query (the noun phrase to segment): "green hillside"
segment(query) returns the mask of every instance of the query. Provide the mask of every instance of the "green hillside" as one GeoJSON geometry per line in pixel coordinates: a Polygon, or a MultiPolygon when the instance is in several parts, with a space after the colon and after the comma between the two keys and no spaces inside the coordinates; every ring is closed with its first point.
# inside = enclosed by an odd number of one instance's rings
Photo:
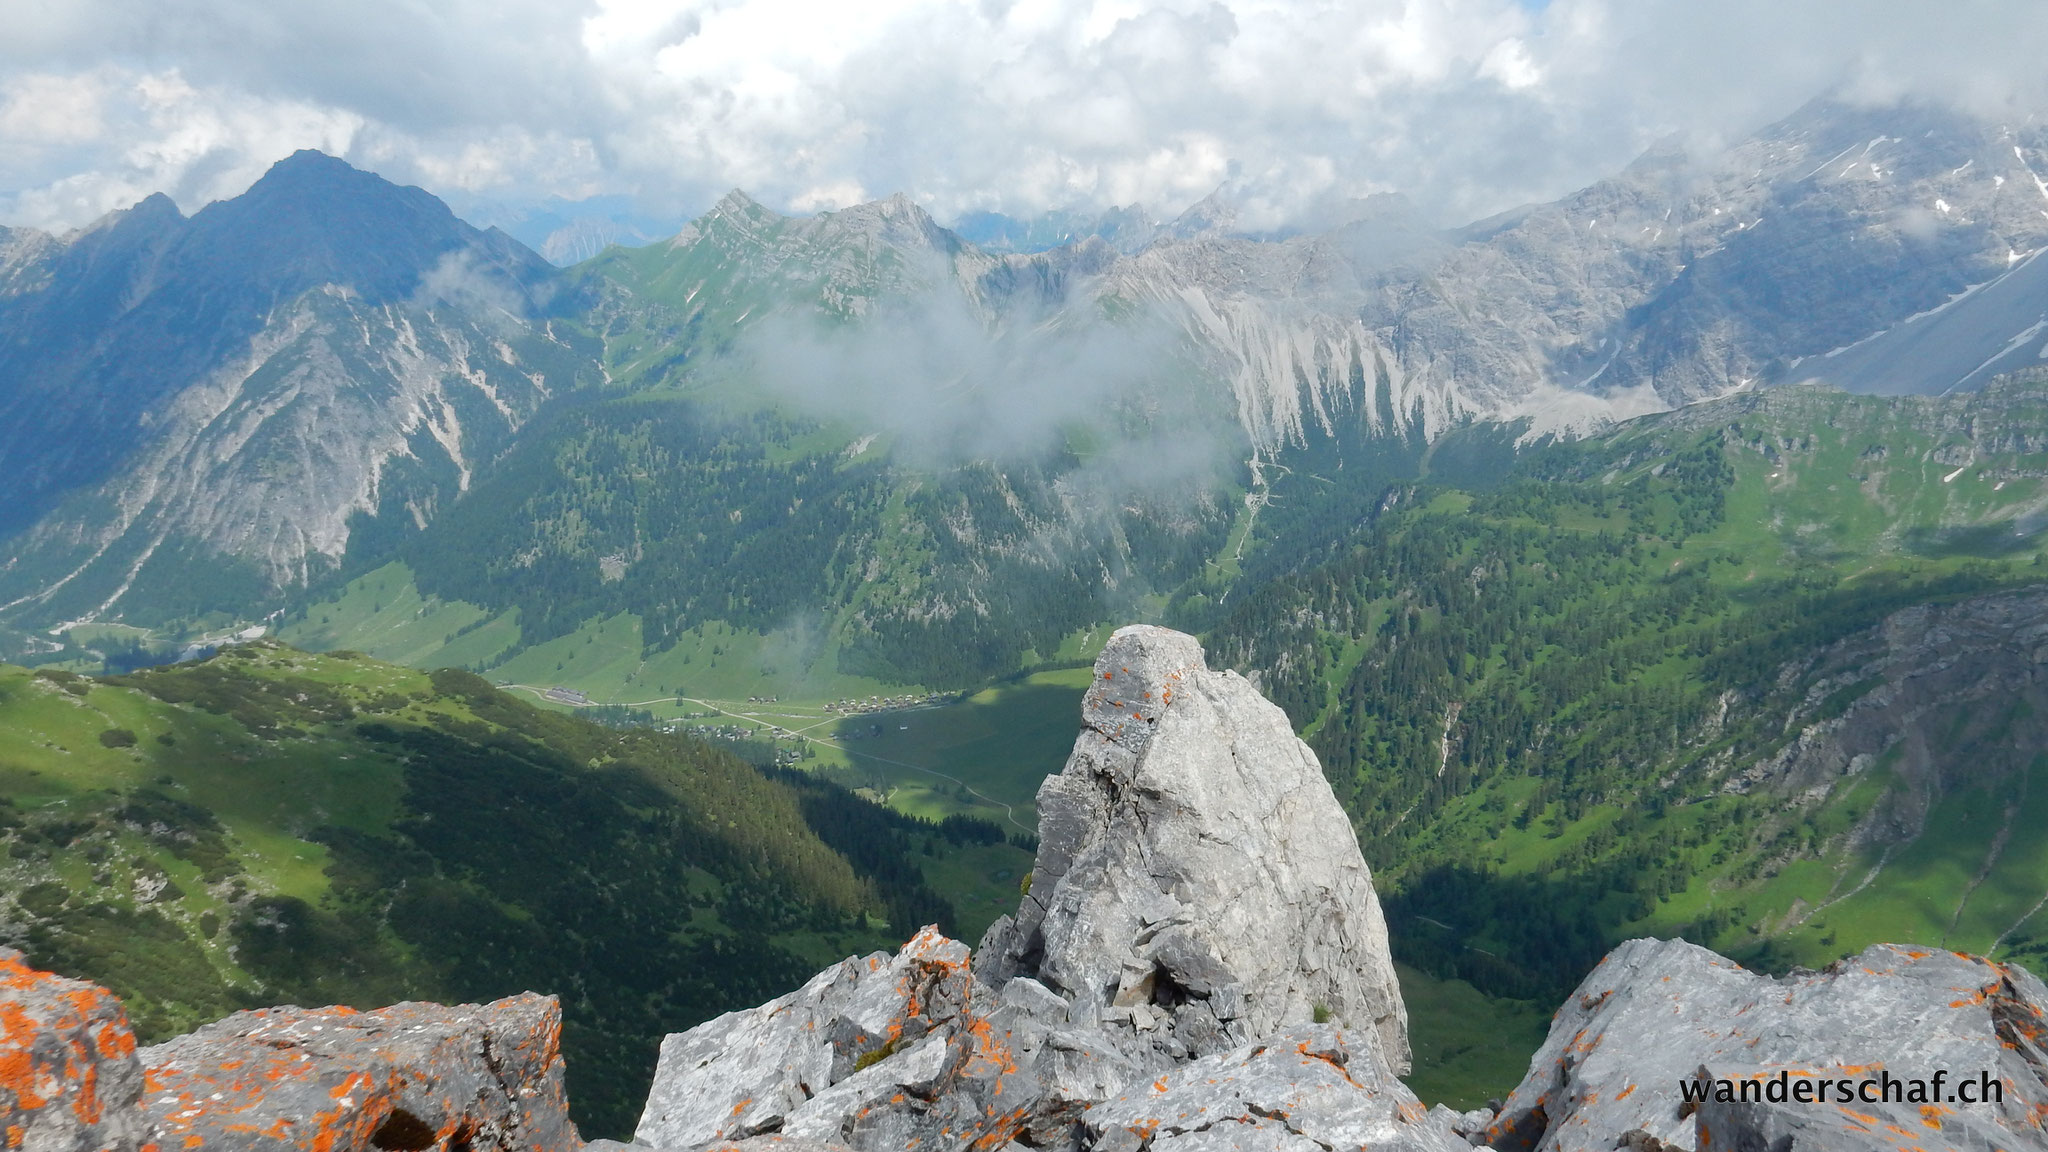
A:
{"type": "Polygon", "coordinates": [[[589,1134],[630,1132],[660,1035],[785,991],[834,958],[893,946],[924,922],[977,933],[996,912],[978,907],[1028,866],[1028,855],[987,822],[924,823],[875,806],[816,776],[768,776],[711,744],[650,729],[613,730],[520,703],[467,672],[418,672],[342,651],[318,656],[262,641],[229,649],[211,660],[100,680],[0,665],[0,834],[6,845],[0,916],[39,964],[102,981],[124,996],[144,1039],[161,1039],[241,1007],[282,1002],[376,1004],[406,999],[483,1000],[531,988],[562,995],[573,1098],[589,1134]],[[977,905],[963,923],[934,881],[977,905]]]}
{"type": "MultiPolygon", "coordinates": [[[[1767,791],[1746,795],[1718,787],[1732,767],[1768,758],[1799,734],[1783,726],[1809,679],[1781,680],[1781,670],[1903,608],[2048,581],[2039,535],[2048,494],[2048,388],[2039,376],[1952,399],[1880,399],[1801,389],[1749,396],[1636,422],[1610,435],[1528,454],[1497,484],[1415,484],[1325,561],[1249,597],[1212,631],[1211,652],[1224,663],[1266,670],[1265,686],[1316,746],[1390,887],[1397,944],[1410,962],[1501,995],[1552,997],[1575,981],[1608,945],[1631,934],[1680,934],[1763,964],[1822,963],[1882,938],[2031,955],[2048,868],[2039,851],[1995,848],[1992,833],[2036,808],[2030,767],[1952,773],[1917,839],[1891,846],[1857,832],[1898,783],[1883,763],[1812,808],[1767,791]]],[[[1944,753],[1957,768],[1994,763],[1970,743],[2004,747],[1996,718],[1981,718],[1944,753]]],[[[1843,687],[1823,705],[1839,711],[1876,681],[1843,687]]]]}

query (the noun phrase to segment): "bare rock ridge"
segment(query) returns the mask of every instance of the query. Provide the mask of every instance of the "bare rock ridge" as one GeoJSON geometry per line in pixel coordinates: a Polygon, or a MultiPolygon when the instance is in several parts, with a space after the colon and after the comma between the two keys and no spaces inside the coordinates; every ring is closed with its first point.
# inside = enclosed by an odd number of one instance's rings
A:
{"type": "Polygon", "coordinates": [[[1376,894],[1350,825],[1314,758],[1277,709],[1236,673],[1209,671],[1195,639],[1160,627],[1119,629],[1097,661],[1073,755],[1040,789],[1041,847],[1020,912],[993,925],[970,966],[968,948],[927,929],[897,954],[845,961],[773,1003],[718,1019],[667,1039],[635,1143],[676,1149],[765,1136],[840,1143],[861,1151],[1001,1148],[1167,1148],[1169,1133],[1215,1132],[1253,1148],[1309,1147],[1306,1125],[1348,1141],[1442,1150],[1457,1144],[1395,1077],[1408,1066],[1406,1023],[1376,894]]]}

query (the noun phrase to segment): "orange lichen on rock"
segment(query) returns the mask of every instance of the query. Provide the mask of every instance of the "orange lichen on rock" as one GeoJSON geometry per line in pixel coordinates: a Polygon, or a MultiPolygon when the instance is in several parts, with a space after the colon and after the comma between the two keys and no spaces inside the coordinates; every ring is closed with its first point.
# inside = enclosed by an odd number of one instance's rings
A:
{"type": "Polygon", "coordinates": [[[358,1152],[376,1147],[452,1149],[472,1146],[477,1132],[495,1132],[493,1147],[535,1152],[570,1152],[581,1144],[567,1118],[559,1051],[559,1009],[552,998],[528,994],[477,1007],[403,1003],[371,1014],[340,1007],[309,1010],[290,1008],[243,1012],[140,1054],[149,1065],[145,1107],[157,1138],[170,1145],[326,1152],[358,1152]]]}
{"type": "Polygon", "coordinates": [[[120,1002],[104,988],[29,967],[19,952],[0,948],[0,1124],[9,1148],[94,1147],[127,1151],[140,1147],[144,1126],[135,1105],[143,1086],[133,1033],[120,1002]]]}

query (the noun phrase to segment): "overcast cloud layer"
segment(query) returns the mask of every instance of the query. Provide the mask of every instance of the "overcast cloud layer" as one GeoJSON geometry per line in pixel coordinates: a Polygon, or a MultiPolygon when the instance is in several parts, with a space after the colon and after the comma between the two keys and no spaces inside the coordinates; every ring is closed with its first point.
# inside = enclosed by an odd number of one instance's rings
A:
{"type": "Polygon", "coordinates": [[[683,219],[736,185],[780,210],[811,213],[905,190],[943,220],[978,208],[1013,213],[1140,202],[1168,216],[1234,176],[1255,206],[1244,227],[1274,226],[1317,200],[1398,188],[1452,223],[1560,194],[1609,172],[1674,130],[1708,142],[1751,129],[1830,89],[1860,99],[1932,97],[2011,121],[2048,109],[2048,23],[2035,0],[1556,0],[1545,7],[1509,0],[977,0],[877,0],[855,5],[796,0],[367,0],[285,5],[272,0],[13,0],[0,7],[0,222],[63,230],[162,190],[188,211],[241,191],[281,155],[310,146],[439,194],[472,215],[559,198],[623,193],[654,217],[683,219]]]}

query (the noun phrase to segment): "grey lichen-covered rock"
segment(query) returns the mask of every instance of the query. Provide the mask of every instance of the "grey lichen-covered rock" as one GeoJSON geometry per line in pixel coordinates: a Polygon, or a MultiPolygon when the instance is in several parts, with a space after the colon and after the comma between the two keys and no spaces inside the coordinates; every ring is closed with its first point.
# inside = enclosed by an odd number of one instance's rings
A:
{"type": "MultiPolygon", "coordinates": [[[[1632,940],[1612,951],[1557,1012],[1544,1045],[1487,1134],[1488,1143],[1506,1152],[1608,1152],[1622,1143],[1700,1148],[1705,1144],[1679,1086],[1694,1079],[1701,1065],[1749,1070],[1786,1065],[1820,1075],[1837,1068],[1921,1078],[1945,1069],[1952,1078],[1986,1069],[2003,1083],[2003,1102],[1914,1116],[1913,1144],[2048,1149],[2048,988],[2024,969],[1946,951],[1877,944],[1823,972],[1777,979],[1754,974],[1705,949],[1680,941],[1632,940]],[[1970,1137],[1994,1133],[1988,1146],[1970,1137]]],[[[1792,1147],[1892,1147],[1889,1135],[1855,1145],[1856,1129],[1814,1118],[1825,1105],[1792,1105],[1815,1113],[1792,1127],[1758,1109],[1722,1115],[1722,1149],[1738,1128],[1779,1137],[1819,1124],[1834,1134],[1821,1141],[1816,1127],[1792,1147]]]]}
{"type": "Polygon", "coordinates": [[[1235,673],[1210,671],[1194,638],[1163,628],[1136,625],[1116,632],[1098,660],[1083,707],[1084,727],[1063,772],[1044,781],[1038,796],[1041,841],[1031,887],[1016,915],[992,926],[976,959],[976,974],[997,987],[1018,976],[1033,977],[1071,1002],[1076,1017],[1095,1019],[1137,1062],[1156,1069],[1224,1050],[1318,1016],[1372,1033],[1397,1072],[1408,1069],[1406,1023],[1378,900],[1352,828],[1309,749],[1295,736],[1284,714],[1235,673]]]}
{"type": "Polygon", "coordinates": [[[651,1092],[634,1137],[637,1144],[679,1148],[782,1131],[797,1108],[877,1062],[920,1048],[920,1042],[960,1014],[968,994],[968,948],[928,927],[893,956],[881,952],[826,968],[800,989],[754,1009],[730,1013],[663,1040],[651,1092]]]}
{"type": "Polygon", "coordinates": [[[1000,1147],[1015,1140],[1040,1148],[1067,1148],[1084,1109],[1140,1077],[1137,1069],[1095,1029],[1067,1025],[1063,1012],[1046,1011],[1051,994],[1021,978],[999,995],[977,982],[966,1010],[940,1032],[828,1089],[791,1114],[784,1133],[800,1139],[843,1142],[862,1152],[886,1152],[908,1148],[946,1152],[1000,1147]]]}
{"type": "MultiPolygon", "coordinates": [[[[818,1144],[813,1140],[796,1140],[787,1136],[751,1136],[742,1140],[723,1140],[697,1148],[691,1152],[852,1152],[852,1148],[839,1144],[818,1144]]],[[[593,1140],[588,1144],[584,1144],[584,1152],[679,1152],[673,1148],[648,1148],[643,1144],[619,1144],[614,1140],[593,1140]]]]}
{"type": "MultiPolygon", "coordinates": [[[[840,963],[789,996],[667,1038],[636,1144],[686,1149],[769,1136],[871,1152],[963,1152],[1016,1146],[1069,1152],[1122,1129],[1083,1124],[1093,1107],[1202,1057],[1238,1061],[1181,1084],[1167,1106],[1191,1109],[1206,1090],[1217,1108],[1215,1123],[1188,1127],[1176,1148],[1226,1147],[1235,1117],[1286,1099],[1308,1108],[1319,1131],[1411,1143],[1419,1152],[1462,1146],[1446,1123],[1431,1121],[1394,1076],[1407,1065],[1406,1025],[1377,900],[1351,828],[1312,755],[1293,735],[1283,714],[1234,673],[1210,673],[1193,638],[1156,627],[1120,629],[1096,664],[1096,686],[1084,698],[1083,731],[1065,771],[1040,790],[1041,844],[1032,886],[1018,914],[993,926],[970,972],[966,947],[928,928],[897,953],[840,963]],[[1251,1039],[1322,1015],[1336,1022],[1292,1038],[1299,1051],[1244,1047],[1251,1039]],[[1283,1077],[1305,1067],[1312,1080],[1288,1090],[1283,1077]]],[[[1284,1125],[1259,1127],[1260,1149],[1311,1139],[1284,1125]]]]}
{"type": "Polygon", "coordinates": [[[1385,1061],[1377,1036],[1325,1024],[1288,1030],[1255,1044],[1204,1058],[1088,1110],[1084,1119],[1084,1146],[1098,1152],[1310,1152],[1367,1148],[1383,1152],[1469,1152],[1470,1146],[1433,1121],[1385,1061]]]}
{"type": "Polygon", "coordinates": [[[556,999],[528,993],[479,1006],[405,1003],[367,1013],[343,1007],[308,1009],[287,1007],[241,1012],[140,1053],[148,1076],[142,1106],[152,1126],[151,1139],[161,1147],[248,1150],[315,1148],[331,1150],[418,1149],[481,1152],[574,1152],[583,1145],[568,1117],[559,1044],[561,1013],[556,999]]]}
{"type": "Polygon", "coordinates": [[[1823,1079],[1848,1091],[1874,1070],[1866,1068],[1701,1066],[1697,1074],[1701,1083],[1728,1082],[1739,1091],[1744,1081],[1755,1082],[1754,1099],[1709,1099],[1699,1105],[1696,1116],[1697,1152],[1770,1152],[1777,1149],[1795,1149],[1799,1152],[1890,1152],[1903,1148],[1981,1152],[1995,1149],[2048,1148],[2038,1134],[2031,1141],[1998,1122],[1997,1114],[1974,1106],[1865,1100],[1817,1102],[1812,1098],[1823,1079]],[[1807,1101],[1792,1099],[1784,1088],[1777,1100],[1762,1098],[1775,1081],[1806,1084],[1807,1101]]]}
{"type": "Polygon", "coordinates": [[[819,1145],[878,1152],[914,1147],[931,1152],[997,1147],[1022,1137],[1038,1147],[1066,1147],[1084,1109],[1139,1077],[1140,1071],[1095,1029],[1070,1023],[1067,1002],[1031,980],[1015,979],[1000,992],[969,979],[967,946],[927,928],[893,956],[880,954],[830,967],[800,990],[754,1010],[728,1015],[666,1040],[635,1144],[652,1148],[755,1147],[758,1139],[790,1140],[793,1152],[819,1145]]]}
{"type": "Polygon", "coordinates": [[[0,1147],[38,1152],[134,1152],[146,1137],[146,1123],[137,1106],[144,1080],[132,1029],[121,1003],[105,988],[30,967],[19,951],[0,947],[0,1147]]]}

